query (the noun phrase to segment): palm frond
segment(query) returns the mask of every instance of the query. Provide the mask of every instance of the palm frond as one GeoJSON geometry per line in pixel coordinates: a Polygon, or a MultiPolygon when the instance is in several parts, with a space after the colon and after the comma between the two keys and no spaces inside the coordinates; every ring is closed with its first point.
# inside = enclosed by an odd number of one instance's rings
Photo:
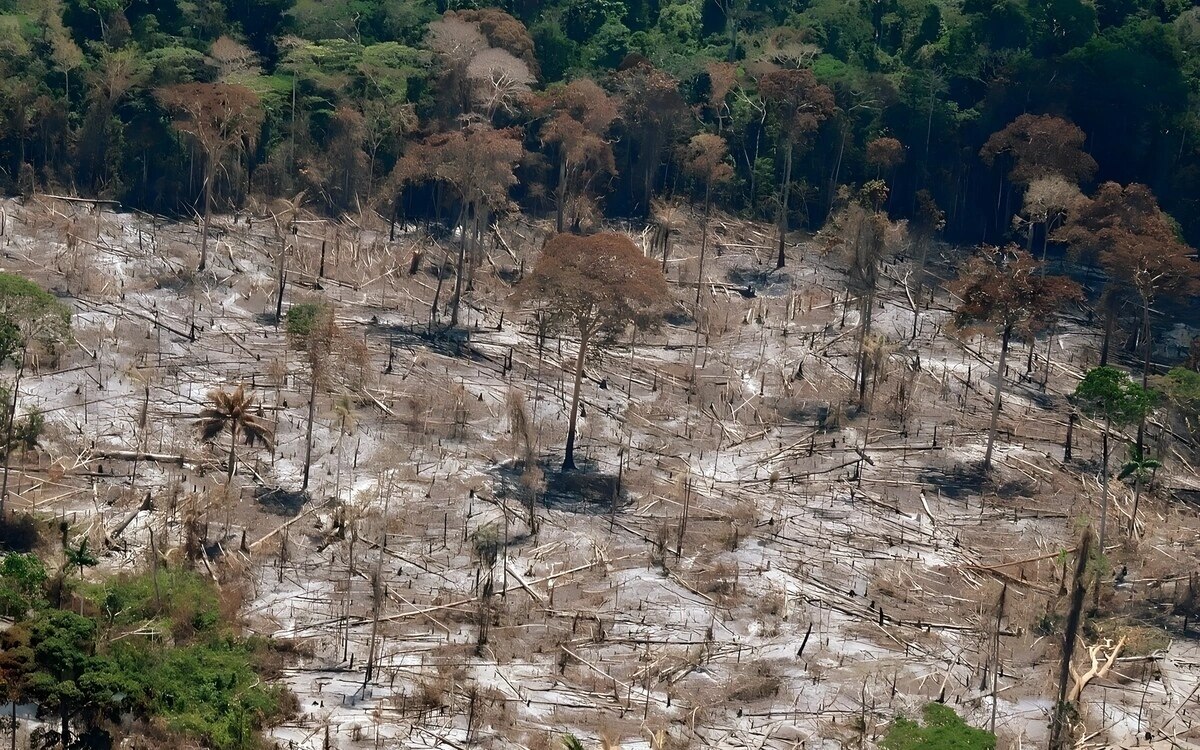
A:
{"type": "Polygon", "coordinates": [[[211,442],[217,438],[226,428],[227,421],[223,419],[210,419],[201,419],[198,424],[201,434],[201,438],[203,442],[211,442]]]}
{"type": "Polygon", "coordinates": [[[563,738],[563,745],[566,750],[584,750],[584,746],[580,740],[573,734],[566,734],[563,738]]]}

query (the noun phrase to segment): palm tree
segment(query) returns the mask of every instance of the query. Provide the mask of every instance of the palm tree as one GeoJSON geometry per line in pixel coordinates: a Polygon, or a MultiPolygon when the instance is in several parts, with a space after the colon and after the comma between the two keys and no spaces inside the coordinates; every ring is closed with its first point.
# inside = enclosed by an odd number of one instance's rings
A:
{"type": "Polygon", "coordinates": [[[1132,477],[1134,481],[1134,504],[1129,526],[1129,535],[1133,535],[1139,506],[1141,489],[1142,485],[1150,481],[1157,469],[1163,467],[1161,462],[1145,455],[1144,448],[1135,444],[1129,447],[1129,455],[1127,460],[1118,476],[1122,480],[1132,477]]]}
{"type": "Polygon", "coordinates": [[[272,436],[269,428],[258,414],[254,413],[256,395],[245,391],[244,384],[233,391],[215,390],[209,392],[208,399],[212,405],[202,410],[197,423],[200,429],[202,439],[206,442],[214,442],[220,434],[228,430],[230,434],[226,484],[232,483],[236,459],[236,447],[239,436],[243,436],[246,444],[250,446],[260,443],[268,448],[271,444],[272,436]]]}
{"type": "Polygon", "coordinates": [[[64,555],[68,569],[78,567],[81,578],[86,567],[92,567],[99,564],[99,560],[89,549],[88,541],[85,537],[77,547],[68,546],[64,548],[64,555]]]}

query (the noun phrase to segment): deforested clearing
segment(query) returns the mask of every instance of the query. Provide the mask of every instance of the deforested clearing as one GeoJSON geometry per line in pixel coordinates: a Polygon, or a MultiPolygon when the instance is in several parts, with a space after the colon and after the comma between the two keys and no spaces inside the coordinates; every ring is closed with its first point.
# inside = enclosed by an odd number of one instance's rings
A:
{"type": "MultiPolygon", "coordinates": [[[[989,312],[978,289],[1008,294],[1025,258],[982,256],[929,238],[925,249],[863,202],[847,206],[839,226],[815,236],[788,234],[788,265],[777,269],[776,228],[681,202],[668,254],[656,242],[656,225],[609,224],[586,261],[633,252],[667,283],[652,299],[630,298],[592,331],[578,299],[599,310],[629,278],[585,268],[596,287],[531,292],[555,220],[512,219],[473,243],[455,281],[459,238],[361,213],[336,222],[298,212],[281,232],[268,211],[212,215],[205,270],[197,272],[200,226],[39,195],[1,203],[3,269],[45,287],[73,312],[70,344],[23,364],[15,421],[35,413],[45,422],[35,443],[9,454],[5,527],[29,514],[50,561],[87,540],[95,564],[74,558],[79,587],[124,572],[185,568],[212,582],[245,634],[269,638],[278,657],[269,679],[295,695],[294,708],[266,723],[265,741],[296,748],[443,747],[556,748],[571,734],[588,746],[639,748],[831,747],[878,744],[901,716],[916,719],[929,703],[943,703],[1006,746],[1047,744],[1057,715],[1069,740],[1097,744],[1195,740],[1200,663],[1195,637],[1198,485],[1186,429],[1166,403],[1149,412],[1140,442],[1162,465],[1127,471],[1139,420],[1105,418],[1072,396],[1098,359],[1104,325],[1075,291],[1040,312],[1038,323],[989,312]],[[1080,620],[1066,686],[1069,714],[1057,710],[1064,639],[1071,618],[1080,620]],[[574,469],[563,469],[568,422],[575,422],[574,469]],[[1099,555],[1094,539],[1107,501],[1106,537],[1099,555]],[[1081,544],[1094,552],[1075,574],[1081,544]]],[[[31,716],[18,725],[23,737],[42,723],[31,716]]]]}

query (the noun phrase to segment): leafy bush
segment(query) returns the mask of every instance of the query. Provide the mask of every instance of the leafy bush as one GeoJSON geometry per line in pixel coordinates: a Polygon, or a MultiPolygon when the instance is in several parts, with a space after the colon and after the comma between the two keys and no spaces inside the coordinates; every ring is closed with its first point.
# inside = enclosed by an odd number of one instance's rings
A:
{"type": "Polygon", "coordinates": [[[28,553],[9,553],[0,558],[0,614],[8,616],[22,616],[34,607],[44,603],[43,589],[47,576],[46,570],[41,560],[35,555],[28,553]]]}
{"type": "Polygon", "coordinates": [[[258,729],[295,709],[286,689],[264,684],[278,658],[264,640],[239,638],[230,627],[222,627],[222,600],[211,581],[183,570],[159,570],[156,574],[124,575],[83,589],[95,618],[49,607],[41,593],[46,574],[41,561],[33,555],[9,554],[0,560],[0,607],[23,617],[0,636],[0,681],[22,699],[37,703],[42,713],[76,721],[94,735],[128,714],[218,750],[248,750],[259,746],[258,729]]]}
{"type": "Polygon", "coordinates": [[[220,621],[220,604],[218,595],[211,583],[195,573],[177,569],[157,571],[157,582],[154,574],[128,575],[117,576],[96,587],[90,595],[111,626],[142,626],[148,621],[162,621],[176,639],[189,638],[198,634],[215,632],[220,621]]]}
{"type": "Polygon", "coordinates": [[[923,708],[924,725],[899,716],[890,727],[880,745],[886,750],[995,750],[996,737],[989,732],[971,727],[964,722],[953,709],[939,703],[930,703],[923,708]]]}

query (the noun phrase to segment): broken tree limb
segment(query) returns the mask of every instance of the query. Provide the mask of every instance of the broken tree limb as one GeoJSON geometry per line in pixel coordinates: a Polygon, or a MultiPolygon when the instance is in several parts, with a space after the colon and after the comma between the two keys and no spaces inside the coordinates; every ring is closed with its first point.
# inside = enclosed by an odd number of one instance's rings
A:
{"type": "Polygon", "coordinates": [[[1112,667],[1124,646],[1127,638],[1124,636],[1113,646],[1109,640],[1102,644],[1093,644],[1086,648],[1091,662],[1091,666],[1086,673],[1080,674],[1072,666],[1071,671],[1074,682],[1067,696],[1069,702],[1074,703],[1078,701],[1084,689],[1094,679],[1104,677],[1112,667]],[[1105,648],[1111,648],[1104,662],[1100,663],[1100,657],[1105,648]]]}

